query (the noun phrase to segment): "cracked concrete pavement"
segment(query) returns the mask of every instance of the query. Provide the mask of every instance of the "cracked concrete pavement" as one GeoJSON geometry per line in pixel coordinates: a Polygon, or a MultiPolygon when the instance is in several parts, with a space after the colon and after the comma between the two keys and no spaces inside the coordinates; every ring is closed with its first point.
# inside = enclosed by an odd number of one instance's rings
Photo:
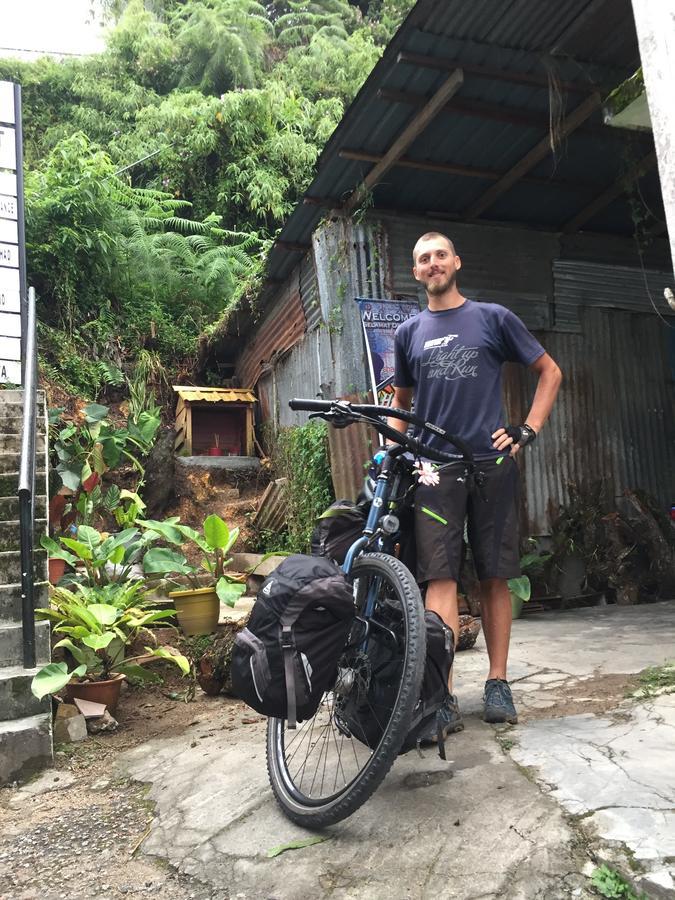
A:
{"type": "Polygon", "coordinates": [[[376,795],[349,819],[323,832],[327,841],[267,859],[267,850],[309,834],[285,819],[274,802],[267,782],[263,721],[241,726],[237,731],[215,731],[205,718],[179,737],[154,740],[125,754],[121,766],[134,778],[147,783],[157,814],[141,851],[167,860],[180,871],[210,885],[216,897],[289,900],[302,897],[378,898],[501,898],[525,900],[591,896],[587,876],[600,861],[616,867],[650,896],[675,897],[675,767],[673,763],[675,696],[666,695],[639,702],[623,700],[629,675],[675,658],[675,603],[625,608],[609,607],[533,616],[514,623],[511,676],[522,723],[513,728],[488,726],[479,720],[486,659],[483,642],[458,656],[455,678],[467,729],[447,742],[448,762],[441,761],[433,750],[400,758],[376,795]]]}

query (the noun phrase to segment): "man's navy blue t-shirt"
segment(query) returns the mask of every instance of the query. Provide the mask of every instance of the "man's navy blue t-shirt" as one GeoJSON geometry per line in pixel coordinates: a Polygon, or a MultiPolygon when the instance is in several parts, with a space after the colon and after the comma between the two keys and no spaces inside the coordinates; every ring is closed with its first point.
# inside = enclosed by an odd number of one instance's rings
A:
{"type": "MultiPolygon", "coordinates": [[[[501,367],[504,362],[510,361],[529,366],[546,351],[515,314],[500,305],[466,300],[460,307],[436,312],[427,309],[399,325],[395,335],[395,363],[394,386],[414,388],[415,414],[466,440],[478,458],[490,458],[500,455],[493,447],[492,435],[498,428],[506,425],[502,412],[501,367]]],[[[447,452],[454,452],[451,445],[427,431],[421,436],[425,442],[447,452]]]]}

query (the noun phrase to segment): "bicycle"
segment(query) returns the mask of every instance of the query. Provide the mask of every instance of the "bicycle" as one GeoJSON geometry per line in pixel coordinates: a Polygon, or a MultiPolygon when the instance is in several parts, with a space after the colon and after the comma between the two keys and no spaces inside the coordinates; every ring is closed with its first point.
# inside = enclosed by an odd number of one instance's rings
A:
{"type": "Polygon", "coordinates": [[[415,488],[414,459],[424,458],[442,463],[462,463],[462,477],[480,480],[470,448],[461,439],[403,409],[335,401],[290,400],[290,409],[307,411],[339,428],[361,421],[371,425],[392,442],[381,463],[363,531],[348,550],[341,570],[354,586],[355,619],[338,666],[335,684],[325,693],[315,715],[291,732],[282,718],[269,718],[267,733],[267,765],[272,790],[285,816],[305,828],[321,828],[337,823],[355,812],[375,791],[390,770],[409,731],[414,708],[419,698],[425,663],[426,641],[423,600],[413,575],[402,561],[410,535],[402,523],[409,517],[415,488]],[[461,457],[440,451],[389,426],[381,417],[397,418],[440,437],[460,450],[461,457]],[[391,709],[375,708],[369,698],[381,683],[395,700],[391,709]]]}

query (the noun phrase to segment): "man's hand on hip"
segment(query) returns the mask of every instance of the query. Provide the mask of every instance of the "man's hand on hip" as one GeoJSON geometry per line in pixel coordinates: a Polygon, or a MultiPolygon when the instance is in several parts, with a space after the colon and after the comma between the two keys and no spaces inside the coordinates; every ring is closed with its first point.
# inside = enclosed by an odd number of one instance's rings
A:
{"type": "Polygon", "coordinates": [[[505,452],[510,449],[510,455],[515,456],[522,447],[533,441],[536,437],[536,433],[531,426],[525,424],[523,425],[509,426],[497,430],[492,436],[494,448],[501,452],[505,452]]]}

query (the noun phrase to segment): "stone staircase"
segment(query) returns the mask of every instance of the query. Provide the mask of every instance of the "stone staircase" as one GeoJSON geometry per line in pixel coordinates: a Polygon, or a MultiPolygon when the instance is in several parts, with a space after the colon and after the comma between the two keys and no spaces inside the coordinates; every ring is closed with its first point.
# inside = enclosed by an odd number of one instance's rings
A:
{"type": "MultiPolygon", "coordinates": [[[[24,670],[23,659],[19,511],[17,495],[22,425],[22,390],[0,390],[0,785],[22,778],[52,760],[51,707],[49,698],[39,701],[31,694],[30,683],[37,669],[24,670]]],[[[35,521],[35,606],[39,607],[48,605],[47,563],[46,552],[39,546],[40,536],[47,531],[47,483],[46,408],[43,392],[38,392],[35,521]]],[[[50,661],[49,622],[37,622],[36,627],[36,653],[38,668],[50,661]]]]}

